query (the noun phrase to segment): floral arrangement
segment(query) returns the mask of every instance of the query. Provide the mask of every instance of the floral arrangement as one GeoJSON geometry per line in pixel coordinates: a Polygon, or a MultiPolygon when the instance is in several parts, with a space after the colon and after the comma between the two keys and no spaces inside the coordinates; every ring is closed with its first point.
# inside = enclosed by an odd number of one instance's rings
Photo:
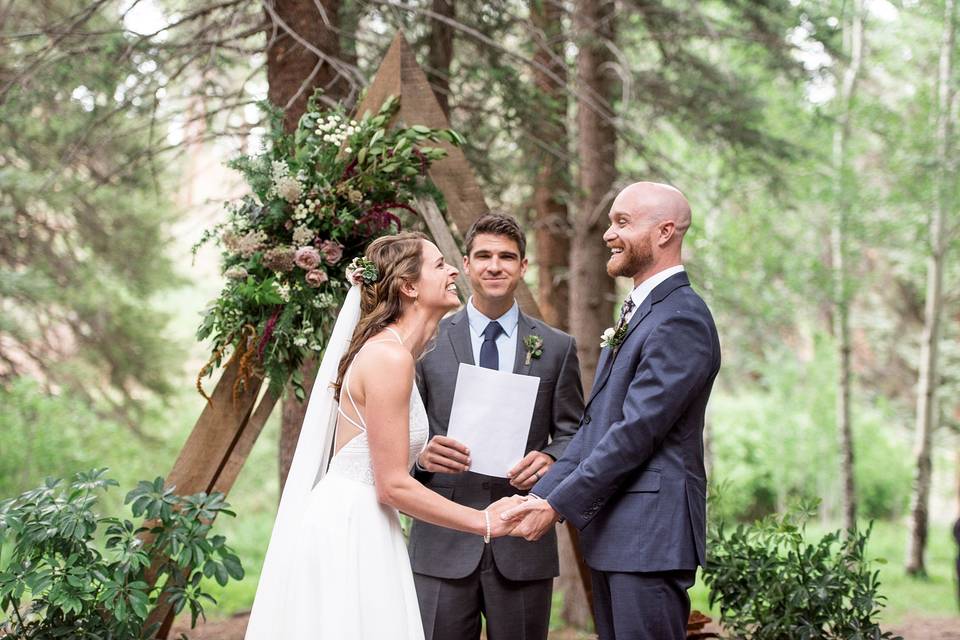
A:
{"type": "Polygon", "coordinates": [[[244,174],[251,193],[228,205],[228,220],[206,232],[194,250],[212,240],[222,248],[224,287],[205,312],[197,338],[212,340],[212,356],[198,376],[197,388],[206,397],[200,380],[220,365],[224,357],[240,357],[239,385],[247,384],[253,375],[265,376],[277,392],[290,380],[298,397],[305,397],[299,368],[306,357],[321,354],[350,284],[344,274],[349,263],[361,257],[369,242],[379,236],[401,230],[400,212],[416,213],[409,204],[416,195],[434,192],[424,176],[431,163],[444,156],[444,150],[423,143],[445,141],[459,146],[463,140],[454,132],[419,126],[387,128],[400,103],[392,96],[375,115],[352,121],[341,108],[322,112],[313,98],[294,135],[283,132],[281,114],[271,109],[271,125],[263,153],[235,159],[228,165],[244,174]]]}

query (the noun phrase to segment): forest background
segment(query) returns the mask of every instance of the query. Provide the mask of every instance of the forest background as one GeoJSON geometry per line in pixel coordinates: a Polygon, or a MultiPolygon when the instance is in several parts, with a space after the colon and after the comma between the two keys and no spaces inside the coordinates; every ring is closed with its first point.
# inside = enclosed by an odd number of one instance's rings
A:
{"type": "MultiPolygon", "coordinates": [[[[529,283],[547,320],[577,336],[586,384],[595,369],[600,337],[631,285],[607,279],[602,235],[610,202],[619,188],[639,178],[669,182],[685,192],[694,208],[685,261],[695,287],[713,308],[725,359],[711,402],[706,436],[710,479],[717,495],[710,517],[747,522],[783,510],[796,498],[820,499],[816,532],[876,520],[870,553],[879,559],[889,622],[909,614],[946,615],[956,611],[952,526],[958,515],[960,432],[957,268],[956,1],[646,0],[297,0],[186,2],[174,0],[10,1],[0,4],[0,494],[10,497],[50,476],[105,465],[124,487],[167,472],[204,404],[193,385],[210,352],[194,338],[201,312],[222,286],[214,249],[191,250],[204,231],[225,218],[225,203],[243,193],[242,180],[223,163],[259,148],[265,131],[262,99],[282,107],[291,128],[315,88],[327,103],[355,104],[397,30],[403,28],[465,148],[490,205],[519,217],[531,238],[529,283]]],[[[240,517],[217,523],[244,560],[248,579],[213,590],[221,602],[211,615],[223,617],[248,608],[303,410],[291,396],[269,422],[229,497],[240,517]]],[[[555,612],[556,625],[584,623],[586,611],[566,544],[555,612]]],[[[697,586],[693,606],[707,610],[706,591],[697,586]]]]}

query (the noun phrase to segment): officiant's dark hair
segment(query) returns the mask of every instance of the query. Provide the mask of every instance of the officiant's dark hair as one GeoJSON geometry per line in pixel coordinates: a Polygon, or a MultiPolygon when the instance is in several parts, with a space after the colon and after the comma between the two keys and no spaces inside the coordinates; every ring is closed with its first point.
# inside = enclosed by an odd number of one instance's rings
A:
{"type": "Polygon", "coordinates": [[[524,232],[516,220],[511,216],[499,212],[491,211],[478,218],[470,227],[465,236],[465,245],[467,258],[471,254],[475,237],[480,234],[485,234],[505,236],[516,242],[522,260],[525,256],[526,240],[524,232]]]}
{"type": "Polygon", "coordinates": [[[346,370],[360,349],[370,338],[384,330],[387,326],[399,318],[403,310],[403,299],[401,288],[404,282],[415,283],[420,277],[423,255],[423,241],[430,239],[420,232],[406,232],[381,237],[373,241],[365,251],[365,256],[377,267],[378,275],[376,282],[361,284],[361,315],[352,337],[349,347],[339,363],[337,379],[334,385],[335,395],[338,400],[346,370]]]}

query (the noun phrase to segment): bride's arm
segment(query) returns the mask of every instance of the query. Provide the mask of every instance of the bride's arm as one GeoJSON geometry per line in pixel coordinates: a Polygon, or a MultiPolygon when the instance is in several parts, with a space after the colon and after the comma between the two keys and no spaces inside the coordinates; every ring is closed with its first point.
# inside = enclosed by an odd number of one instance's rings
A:
{"type": "MultiPolygon", "coordinates": [[[[400,348],[385,345],[376,351],[377,357],[367,357],[358,362],[352,378],[363,391],[367,434],[372,460],[378,500],[422,521],[483,536],[487,530],[484,512],[455,503],[430,490],[410,475],[408,462],[409,442],[409,405],[414,377],[415,364],[411,354],[400,348]]],[[[513,525],[502,521],[499,515],[505,505],[498,505],[489,511],[493,536],[508,534],[513,525]]]]}

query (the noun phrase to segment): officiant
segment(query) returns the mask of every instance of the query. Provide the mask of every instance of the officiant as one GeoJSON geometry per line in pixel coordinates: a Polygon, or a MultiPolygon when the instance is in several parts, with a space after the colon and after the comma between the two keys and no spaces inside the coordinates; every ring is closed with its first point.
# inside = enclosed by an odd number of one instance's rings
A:
{"type": "MultiPolygon", "coordinates": [[[[474,293],[464,308],[441,322],[436,344],[417,364],[417,383],[429,416],[430,440],[418,459],[413,475],[429,488],[460,504],[481,509],[503,497],[527,492],[560,456],[578,428],[584,401],[574,338],[520,311],[514,294],[527,269],[525,233],[511,216],[490,212],[476,220],[465,236],[464,270],[474,293]],[[465,445],[446,436],[460,363],[523,375],[536,376],[540,379],[524,458],[498,476],[469,472],[470,452],[465,445]]],[[[480,537],[415,521],[410,534],[409,550],[426,640],[474,640],[480,637],[482,615],[489,640],[546,640],[550,614],[553,578],[560,574],[555,530],[534,542],[508,536],[485,544],[480,537]]]]}

